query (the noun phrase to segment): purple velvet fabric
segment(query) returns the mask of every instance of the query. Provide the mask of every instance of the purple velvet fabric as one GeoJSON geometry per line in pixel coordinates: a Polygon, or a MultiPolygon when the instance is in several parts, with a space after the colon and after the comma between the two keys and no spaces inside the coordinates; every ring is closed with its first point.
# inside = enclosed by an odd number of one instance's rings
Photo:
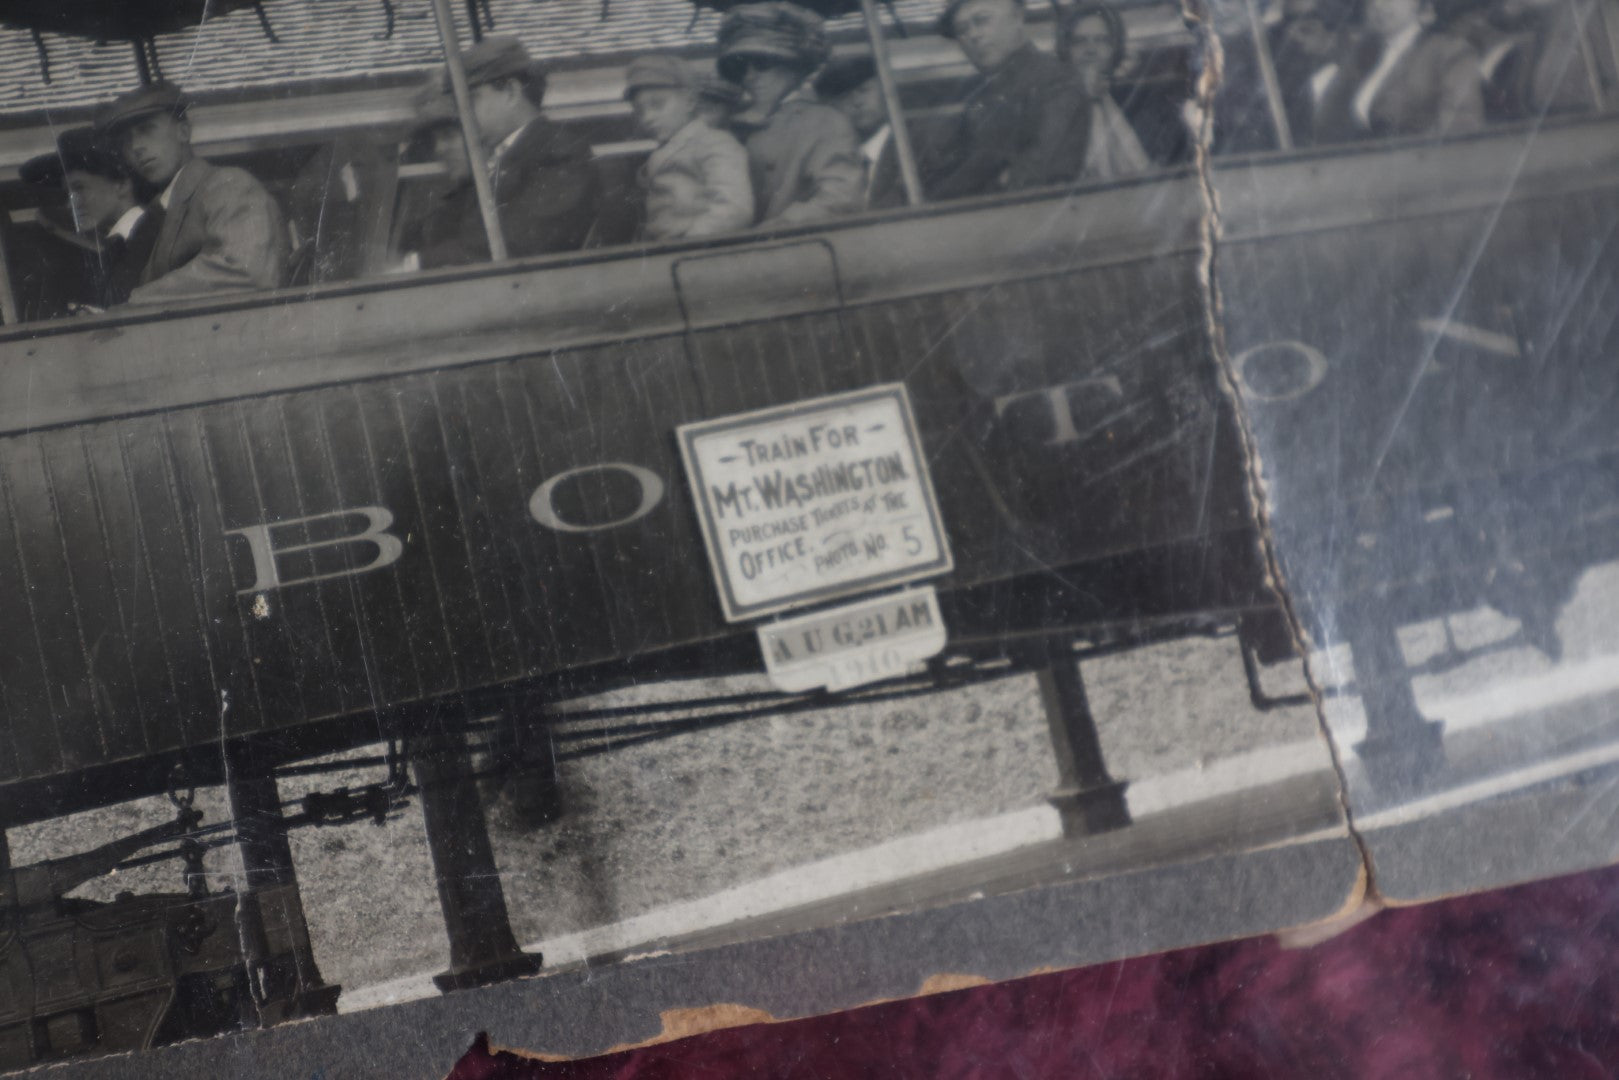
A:
{"type": "Polygon", "coordinates": [[[996,1077],[1132,1078],[1432,1078],[1581,1080],[1619,1075],[1619,870],[1606,870],[1496,892],[1387,911],[1312,949],[1286,951],[1269,938],[1221,944],[875,1006],[813,1019],[730,1029],[585,1061],[548,1064],[490,1051],[481,1039],[457,1066],[450,1080],[696,1080],[872,1077],[959,1080],[996,1077]]]}

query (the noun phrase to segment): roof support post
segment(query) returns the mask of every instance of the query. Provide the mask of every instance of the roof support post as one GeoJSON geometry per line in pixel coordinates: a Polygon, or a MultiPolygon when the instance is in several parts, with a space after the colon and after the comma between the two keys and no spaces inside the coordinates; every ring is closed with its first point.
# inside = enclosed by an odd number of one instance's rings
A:
{"type": "Polygon", "coordinates": [[[8,219],[3,209],[0,209],[0,325],[12,327],[20,323],[22,319],[10,271],[5,242],[5,227],[8,219]]]}
{"type": "Polygon", "coordinates": [[[876,6],[875,0],[860,0],[862,12],[880,88],[908,201],[913,206],[923,204],[924,196],[921,181],[897,89],[897,83],[893,72],[876,6]]]}
{"type": "Polygon", "coordinates": [[[508,255],[500,223],[488,166],[488,160],[482,145],[481,136],[472,107],[471,95],[460,53],[458,38],[448,0],[431,0],[471,169],[472,177],[493,261],[505,261],[508,255]]]}
{"type": "Polygon", "coordinates": [[[1278,148],[1282,150],[1293,149],[1294,142],[1284,102],[1261,18],[1255,0],[1246,0],[1246,8],[1253,45],[1278,141],[1278,148]]]}
{"type": "Polygon", "coordinates": [[[1615,12],[1610,6],[1606,8],[1599,6],[1595,9],[1597,17],[1602,23],[1610,49],[1613,65],[1612,72],[1619,77],[1619,12],[1615,12]]]}
{"type": "Polygon", "coordinates": [[[1573,7],[1580,62],[1586,74],[1588,88],[1594,108],[1600,112],[1606,105],[1604,90],[1595,50],[1591,40],[1590,16],[1597,6],[1593,3],[1583,3],[1579,0],[1569,0],[1573,7]]]}

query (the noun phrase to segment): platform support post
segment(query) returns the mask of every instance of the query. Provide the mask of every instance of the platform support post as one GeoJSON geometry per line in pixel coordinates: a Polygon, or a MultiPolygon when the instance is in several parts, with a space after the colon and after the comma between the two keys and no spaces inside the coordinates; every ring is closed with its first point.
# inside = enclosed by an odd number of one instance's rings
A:
{"type": "Polygon", "coordinates": [[[1370,779],[1376,786],[1406,788],[1416,785],[1444,765],[1443,722],[1424,718],[1417,703],[1395,626],[1383,604],[1374,599],[1361,599],[1346,605],[1341,630],[1353,656],[1356,685],[1366,717],[1367,736],[1354,747],[1370,779]]]}
{"type": "Polygon", "coordinates": [[[1050,730],[1059,773],[1059,787],[1048,799],[1060,813],[1065,837],[1092,835],[1126,827],[1132,823],[1125,795],[1128,782],[1113,779],[1106,768],[1096,724],[1086,694],[1079,663],[1067,638],[1053,638],[1044,643],[1038,658],[1037,679],[1050,730]]]}
{"type": "Polygon", "coordinates": [[[514,937],[464,736],[458,733],[434,733],[413,748],[411,755],[419,789],[425,826],[450,948],[450,968],[433,978],[436,986],[445,993],[538,972],[542,957],[521,952],[514,937]]]}
{"type": "Polygon", "coordinates": [[[227,791],[246,883],[238,910],[238,930],[249,966],[260,1023],[267,1026],[291,1019],[335,1013],[340,987],[324,982],[316,964],[308,932],[279,793],[271,765],[245,744],[227,748],[227,791]]]}

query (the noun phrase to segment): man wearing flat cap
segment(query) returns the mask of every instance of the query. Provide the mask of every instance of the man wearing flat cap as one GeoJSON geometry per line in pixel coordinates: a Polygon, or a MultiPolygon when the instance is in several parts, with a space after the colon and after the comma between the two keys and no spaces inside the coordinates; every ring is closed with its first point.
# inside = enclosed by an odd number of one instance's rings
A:
{"type": "Polygon", "coordinates": [[[720,75],[747,90],[753,105],[733,121],[745,132],[759,225],[811,224],[862,209],[862,173],[857,138],[847,118],[834,109],[811,100],[804,85],[830,52],[820,16],[795,4],[778,1],[735,6],[723,18],[718,36],[720,75]]]}
{"type": "Polygon", "coordinates": [[[159,82],[123,94],[99,112],[96,133],[116,148],[138,178],[160,192],[155,203],[165,214],[149,258],[128,298],[131,304],[159,303],[236,291],[272,288],[282,285],[288,251],[288,234],[280,207],[261,183],[243,169],[217,166],[194,155],[185,97],[177,87],[159,82]]]}
{"type": "Polygon", "coordinates": [[[963,90],[961,114],[951,138],[928,157],[925,170],[928,192],[936,198],[963,197],[1073,181],[1080,175],[1086,159],[1091,112],[1090,99],[1071,68],[1033,46],[1025,27],[1023,0],[948,0],[938,28],[943,36],[955,39],[978,74],[963,90]]]}
{"type": "Polygon", "coordinates": [[[849,120],[860,142],[863,173],[863,203],[867,209],[881,209],[905,206],[907,201],[891,126],[879,85],[874,61],[868,54],[832,59],[815,79],[814,86],[818,99],[843,113],[849,120]]]}
{"type": "Polygon", "coordinates": [[[89,267],[92,282],[87,304],[104,309],[126,302],[144,270],[159,231],[161,212],[146,209],[137,201],[133,174],[120,156],[97,139],[91,127],[67,129],[57,137],[57,151],[28,160],[20,169],[21,180],[34,186],[60,188],[67,193],[76,230],[96,241],[89,267]]]}
{"type": "MultiPolygon", "coordinates": [[[[597,215],[598,184],[588,140],[543,116],[541,109],[548,79],[543,65],[531,59],[521,42],[511,37],[488,37],[461,54],[471,94],[473,113],[487,153],[491,184],[508,253],[515,257],[580,249],[589,237],[597,215]]],[[[467,243],[488,255],[486,242],[469,236],[467,243]]]]}

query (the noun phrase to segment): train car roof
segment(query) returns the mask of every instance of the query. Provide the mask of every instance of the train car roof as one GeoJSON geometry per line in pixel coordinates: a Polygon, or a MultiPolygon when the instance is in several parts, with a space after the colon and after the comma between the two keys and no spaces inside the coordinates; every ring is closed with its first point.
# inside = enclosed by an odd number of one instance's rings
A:
{"type": "MultiPolygon", "coordinates": [[[[439,44],[428,0],[273,0],[263,6],[263,23],[251,8],[151,36],[160,74],[201,97],[261,93],[306,84],[382,82],[412,77],[441,60],[439,44]]],[[[655,49],[700,52],[711,46],[720,16],[713,10],[680,0],[479,0],[489,16],[485,31],[520,37],[532,53],[559,68],[599,66],[606,59],[655,49]]],[[[35,28],[16,13],[0,13],[0,68],[9,76],[0,83],[0,126],[35,125],[45,112],[88,108],[132,86],[139,76],[130,39],[98,37],[91,22],[83,35],[35,28]]],[[[931,32],[941,0],[895,0],[891,10],[912,35],[931,32]]],[[[832,19],[833,38],[864,39],[858,14],[832,19]]],[[[465,5],[454,5],[465,41],[471,37],[465,5]]],[[[1032,12],[1049,11],[1049,0],[1028,0],[1032,12]]],[[[1140,6],[1143,0],[1126,0],[1122,7],[1140,6]]]]}
{"type": "MultiPolygon", "coordinates": [[[[407,124],[411,117],[410,92],[420,78],[440,62],[439,44],[427,0],[393,0],[392,34],[381,0],[276,0],[265,7],[276,41],[270,41],[250,9],[155,39],[163,76],[183,85],[196,104],[192,115],[200,144],[216,154],[327,133],[407,124]]],[[[581,120],[624,112],[621,75],[629,56],[661,49],[695,57],[711,54],[718,15],[684,0],[489,0],[494,32],[515,35],[553,68],[546,109],[558,121],[581,120]]],[[[53,147],[54,131],[88,119],[94,106],[135,85],[138,76],[131,43],[43,33],[44,61],[29,30],[9,26],[0,15],[0,69],[12,75],[0,83],[0,181],[14,177],[18,164],[53,147]]],[[[898,0],[893,9],[908,35],[889,37],[894,63],[902,78],[964,78],[970,71],[954,43],[932,34],[941,0],[898,0]]],[[[1129,0],[1132,38],[1145,45],[1191,41],[1172,0],[1129,0]]],[[[831,21],[833,42],[842,48],[861,49],[866,39],[858,15],[831,21]]],[[[1033,20],[1049,24],[1049,0],[1029,0],[1033,20]]],[[[1041,39],[1049,36],[1049,25],[1036,28],[1041,39]]],[[[464,25],[464,6],[454,6],[464,25]]]]}

